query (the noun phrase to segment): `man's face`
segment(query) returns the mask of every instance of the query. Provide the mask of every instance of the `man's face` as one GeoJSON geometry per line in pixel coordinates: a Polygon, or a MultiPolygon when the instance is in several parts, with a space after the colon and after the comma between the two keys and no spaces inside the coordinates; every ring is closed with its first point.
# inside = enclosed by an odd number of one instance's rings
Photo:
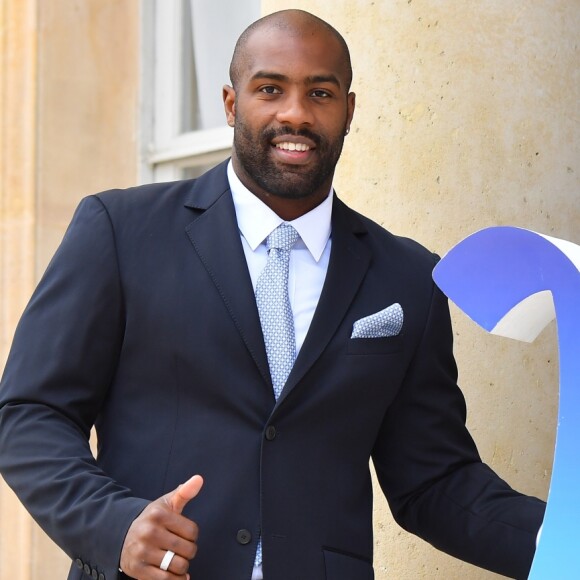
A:
{"type": "Polygon", "coordinates": [[[282,30],[259,30],[249,39],[246,49],[247,58],[237,81],[233,104],[229,110],[226,96],[227,121],[234,125],[234,163],[239,176],[249,189],[258,194],[290,199],[326,195],[330,189],[335,166],[340,156],[346,131],[350,124],[354,108],[354,94],[347,95],[347,74],[338,42],[333,36],[324,31],[311,35],[298,35],[282,30]]]}

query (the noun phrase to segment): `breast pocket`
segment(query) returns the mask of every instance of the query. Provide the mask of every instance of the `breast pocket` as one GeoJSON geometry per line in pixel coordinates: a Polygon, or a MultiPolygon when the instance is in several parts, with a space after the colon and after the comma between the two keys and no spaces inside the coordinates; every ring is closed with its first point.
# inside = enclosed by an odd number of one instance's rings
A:
{"type": "Polygon", "coordinates": [[[403,342],[402,335],[396,335],[398,336],[375,338],[350,338],[347,345],[347,354],[352,355],[367,355],[396,353],[401,351],[403,342]]]}
{"type": "Polygon", "coordinates": [[[374,580],[374,572],[372,564],[364,559],[327,549],[323,550],[324,556],[326,575],[326,580],[374,580]]]}

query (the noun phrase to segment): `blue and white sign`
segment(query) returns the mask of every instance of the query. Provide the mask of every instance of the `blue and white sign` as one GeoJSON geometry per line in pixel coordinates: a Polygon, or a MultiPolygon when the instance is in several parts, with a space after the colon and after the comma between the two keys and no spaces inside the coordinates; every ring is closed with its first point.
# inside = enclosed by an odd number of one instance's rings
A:
{"type": "Polygon", "coordinates": [[[494,334],[531,342],[552,319],[557,319],[560,366],[560,381],[558,423],[553,469],[546,513],[541,536],[529,577],[535,580],[575,580],[580,578],[580,280],[580,245],[515,227],[492,227],[473,234],[458,244],[442,259],[433,272],[434,281],[454,303],[479,325],[494,334]]]}

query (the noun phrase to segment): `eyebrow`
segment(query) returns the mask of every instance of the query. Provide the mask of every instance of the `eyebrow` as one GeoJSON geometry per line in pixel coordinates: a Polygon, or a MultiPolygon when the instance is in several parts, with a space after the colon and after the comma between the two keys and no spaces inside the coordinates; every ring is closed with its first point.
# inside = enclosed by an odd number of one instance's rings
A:
{"type": "MultiPolygon", "coordinates": [[[[338,78],[333,74],[329,74],[327,75],[314,75],[306,77],[305,82],[306,85],[329,83],[333,84],[340,88],[341,84],[338,78]]],[[[286,75],[279,73],[271,72],[264,70],[255,73],[251,78],[253,80],[267,79],[282,82],[290,82],[290,78],[286,75]]]]}

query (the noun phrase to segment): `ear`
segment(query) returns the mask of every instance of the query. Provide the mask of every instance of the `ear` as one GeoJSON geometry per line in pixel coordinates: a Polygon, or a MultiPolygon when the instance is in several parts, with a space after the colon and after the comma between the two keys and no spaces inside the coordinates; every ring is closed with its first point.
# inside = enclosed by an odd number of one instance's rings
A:
{"type": "Polygon", "coordinates": [[[223,98],[227,124],[231,127],[233,127],[235,123],[235,92],[234,88],[228,85],[224,85],[222,94],[223,98]]]}
{"type": "Polygon", "coordinates": [[[350,126],[354,115],[356,96],[354,92],[350,92],[347,96],[347,113],[346,132],[348,133],[350,130],[350,126]]]}

